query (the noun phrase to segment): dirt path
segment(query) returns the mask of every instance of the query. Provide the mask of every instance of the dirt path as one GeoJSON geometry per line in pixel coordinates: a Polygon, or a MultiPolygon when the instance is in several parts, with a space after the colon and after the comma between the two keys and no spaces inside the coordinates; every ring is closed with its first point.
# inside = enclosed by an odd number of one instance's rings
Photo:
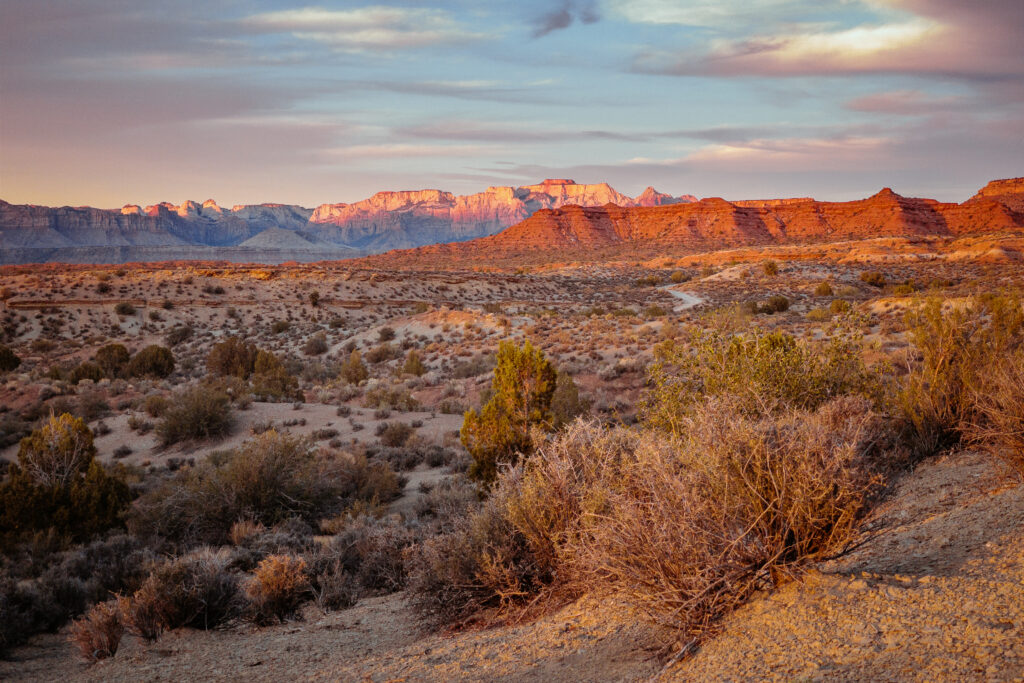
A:
{"type": "Polygon", "coordinates": [[[690,309],[698,305],[702,304],[705,300],[692,293],[673,289],[674,285],[665,285],[658,288],[665,291],[675,298],[679,299],[683,302],[675,306],[673,310],[677,312],[690,309]]]}

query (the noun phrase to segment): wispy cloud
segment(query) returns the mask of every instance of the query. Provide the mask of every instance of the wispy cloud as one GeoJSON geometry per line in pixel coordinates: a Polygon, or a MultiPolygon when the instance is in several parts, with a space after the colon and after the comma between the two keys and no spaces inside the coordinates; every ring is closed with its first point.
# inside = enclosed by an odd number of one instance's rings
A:
{"type": "Polygon", "coordinates": [[[341,10],[313,7],[266,12],[248,17],[240,23],[249,28],[270,33],[288,33],[299,39],[322,43],[341,51],[365,51],[411,49],[450,44],[458,44],[480,39],[483,35],[464,28],[448,13],[439,9],[407,8],[384,6],[372,6],[360,8],[341,10]]]}

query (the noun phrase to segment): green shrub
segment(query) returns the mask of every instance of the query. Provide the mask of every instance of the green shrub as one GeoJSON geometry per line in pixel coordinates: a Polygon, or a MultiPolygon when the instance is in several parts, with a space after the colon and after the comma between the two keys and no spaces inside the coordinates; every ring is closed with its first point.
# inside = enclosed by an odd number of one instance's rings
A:
{"type": "Polygon", "coordinates": [[[577,417],[586,413],[590,407],[590,402],[580,397],[578,388],[571,375],[565,372],[558,372],[555,389],[552,395],[551,404],[552,426],[557,429],[569,423],[577,417]]]}
{"type": "Polygon", "coordinates": [[[881,388],[876,378],[868,372],[862,360],[859,341],[854,336],[834,336],[821,344],[800,340],[781,332],[765,333],[754,330],[751,334],[730,336],[714,332],[696,332],[688,343],[668,341],[656,347],[655,362],[648,368],[648,392],[642,407],[642,413],[649,424],[673,434],[679,434],[688,410],[706,396],[729,395],[736,396],[747,409],[757,409],[790,407],[812,409],[835,397],[847,394],[859,394],[880,398],[881,388]]]}
{"type": "Polygon", "coordinates": [[[341,368],[340,375],[344,380],[350,384],[357,385],[367,379],[369,374],[358,350],[353,350],[346,361],[341,368]]]}
{"type": "Polygon", "coordinates": [[[828,309],[824,308],[814,308],[807,312],[806,319],[813,322],[825,322],[831,319],[832,315],[828,309]]]}
{"type": "Polygon", "coordinates": [[[827,282],[822,282],[817,285],[814,291],[816,296],[833,296],[833,290],[830,283],[826,281],[827,282]]]}
{"type": "Polygon", "coordinates": [[[225,394],[214,390],[210,387],[197,387],[176,393],[171,400],[171,405],[155,429],[162,446],[166,447],[182,441],[223,437],[229,433],[233,422],[230,407],[230,398],[225,394]]]}
{"type": "Polygon", "coordinates": [[[0,345],[0,372],[9,372],[15,370],[21,363],[21,359],[8,347],[4,345],[0,345]]]}
{"type": "Polygon", "coordinates": [[[22,440],[18,453],[18,462],[10,466],[8,475],[0,486],[0,546],[8,546],[34,533],[52,529],[58,536],[76,541],[86,541],[99,533],[121,524],[120,516],[130,500],[130,490],[120,477],[109,474],[95,458],[96,451],[91,432],[82,420],[65,413],[59,416],[52,416],[38,429],[22,440]]]}
{"type": "Polygon", "coordinates": [[[237,336],[231,336],[214,345],[207,357],[207,367],[210,372],[216,375],[237,377],[247,380],[254,371],[258,350],[254,343],[248,342],[237,336]]]}
{"type": "Polygon", "coordinates": [[[143,403],[143,410],[150,416],[156,418],[162,417],[171,405],[169,400],[161,395],[155,394],[146,397],[143,403]]]}
{"type": "Polygon", "coordinates": [[[762,268],[765,275],[770,276],[775,276],[779,273],[779,269],[778,265],[775,261],[771,260],[767,260],[762,263],[762,268]]]}
{"type": "Polygon", "coordinates": [[[535,426],[551,424],[551,401],[555,388],[557,372],[541,351],[527,341],[521,349],[511,342],[505,340],[499,346],[495,371],[491,386],[491,397],[479,412],[472,410],[466,412],[460,438],[474,460],[469,472],[472,477],[484,482],[493,482],[500,464],[514,464],[520,454],[528,454],[532,446],[530,431],[535,426]]]}
{"type": "Polygon", "coordinates": [[[407,354],[405,362],[402,371],[405,374],[409,374],[417,376],[421,376],[427,372],[427,368],[423,363],[419,355],[415,349],[410,349],[407,354]]]}
{"type": "Polygon", "coordinates": [[[157,345],[150,345],[136,353],[131,359],[127,367],[128,374],[133,377],[143,377],[164,378],[170,375],[175,367],[175,361],[172,353],[169,348],[157,345]]]}
{"type": "Polygon", "coordinates": [[[103,378],[104,374],[102,369],[96,363],[84,362],[74,368],[69,375],[68,380],[71,384],[77,384],[86,379],[96,382],[103,378]]]}
{"type": "Polygon", "coordinates": [[[302,394],[298,386],[298,380],[289,372],[277,356],[270,352],[258,350],[253,368],[252,383],[254,393],[262,396],[280,399],[303,399],[302,394]]]}
{"type": "Polygon", "coordinates": [[[124,375],[130,360],[130,355],[126,347],[121,344],[107,344],[96,351],[95,361],[106,377],[115,378],[120,377],[124,375]]]}
{"type": "Polygon", "coordinates": [[[114,306],[114,310],[117,315],[124,316],[129,316],[135,314],[136,310],[132,304],[128,302],[120,302],[114,306]]]}
{"type": "Polygon", "coordinates": [[[364,406],[370,408],[392,409],[407,412],[418,410],[420,406],[419,401],[408,392],[400,387],[392,388],[381,386],[365,392],[364,401],[364,406]]]}

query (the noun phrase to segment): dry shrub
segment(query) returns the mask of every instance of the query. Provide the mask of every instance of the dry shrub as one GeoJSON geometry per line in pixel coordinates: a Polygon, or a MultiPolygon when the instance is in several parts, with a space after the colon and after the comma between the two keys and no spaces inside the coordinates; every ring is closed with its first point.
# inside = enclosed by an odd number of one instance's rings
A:
{"type": "Polygon", "coordinates": [[[213,629],[229,623],[237,617],[241,608],[238,577],[227,569],[231,559],[228,552],[201,549],[158,566],[126,604],[125,620],[135,633],[149,640],[155,640],[163,631],[182,627],[213,629]]]}
{"type": "Polygon", "coordinates": [[[974,393],[975,418],[968,428],[968,434],[973,442],[984,445],[1006,460],[1018,473],[1024,474],[1024,351],[1019,350],[1014,354],[987,368],[987,374],[981,385],[981,390],[974,393]]]}
{"type": "Polygon", "coordinates": [[[83,658],[89,661],[96,661],[115,656],[125,629],[118,601],[112,600],[107,602],[97,604],[84,616],[71,624],[69,639],[83,658]]]}
{"type": "Polygon", "coordinates": [[[285,555],[271,555],[260,562],[246,588],[246,594],[249,600],[249,618],[257,624],[266,625],[277,621],[281,623],[295,615],[302,602],[309,596],[309,583],[305,575],[306,565],[305,560],[285,555]]]}
{"type": "Polygon", "coordinates": [[[623,428],[607,430],[594,423],[578,421],[545,443],[519,467],[503,471],[492,496],[478,512],[457,523],[453,531],[425,542],[414,558],[410,593],[419,613],[435,624],[464,620],[483,608],[505,608],[531,603],[545,597],[570,596],[589,589],[608,588],[627,597],[652,618],[698,635],[716,618],[744,601],[751,592],[781,579],[800,563],[820,558],[846,544],[875,484],[871,460],[881,428],[866,399],[847,397],[827,403],[814,412],[791,409],[776,415],[751,415],[733,398],[702,403],[686,417],[682,438],[673,441],[656,432],[623,428]]]}
{"type": "Polygon", "coordinates": [[[335,456],[329,452],[313,450],[309,442],[271,430],[258,436],[237,450],[187,469],[136,500],[130,512],[127,524],[136,534],[161,537],[185,545],[197,543],[222,544],[228,542],[232,526],[241,519],[269,526],[295,516],[313,525],[323,517],[339,513],[356,501],[390,502],[400,494],[403,485],[387,464],[367,461],[364,457],[335,456]]]}
{"type": "Polygon", "coordinates": [[[897,400],[910,436],[920,454],[929,454],[958,443],[967,437],[1000,439],[999,434],[1007,431],[1008,425],[999,426],[1004,418],[1013,419],[1013,389],[1006,384],[1014,380],[1014,359],[1024,344],[1024,316],[1020,299],[1015,297],[993,296],[979,299],[968,309],[945,310],[941,300],[933,298],[908,312],[906,319],[909,335],[921,353],[920,363],[913,367],[897,400]],[[989,413],[997,422],[989,422],[989,413]]]}
{"type": "Polygon", "coordinates": [[[172,400],[156,430],[161,446],[166,447],[182,441],[223,437],[229,433],[232,425],[230,397],[209,387],[197,387],[177,393],[172,400]]]}
{"type": "Polygon", "coordinates": [[[576,554],[592,579],[622,592],[651,617],[699,635],[717,618],[743,602],[753,591],[779,581],[797,564],[818,559],[847,544],[877,480],[872,475],[869,459],[879,428],[867,401],[848,397],[826,404],[815,413],[793,410],[776,417],[746,416],[727,402],[712,401],[696,412],[687,425],[687,436],[676,446],[644,435],[605,490],[604,510],[590,514],[585,534],[577,536],[576,554]]]}

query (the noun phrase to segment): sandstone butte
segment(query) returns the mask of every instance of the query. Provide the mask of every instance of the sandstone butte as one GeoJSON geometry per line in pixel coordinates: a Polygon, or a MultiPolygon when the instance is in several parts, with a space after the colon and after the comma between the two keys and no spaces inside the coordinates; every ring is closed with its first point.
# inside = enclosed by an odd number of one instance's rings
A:
{"type": "Polygon", "coordinates": [[[682,252],[743,246],[861,239],[888,236],[954,236],[1024,230],[1024,177],[993,181],[964,203],[944,203],[929,199],[903,197],[886,188],[866,199],[844,202],[822,202],[809,198],[733,201],[717,198],[663,205],[625,207],[608,204],[598,207],[565,206],[553,209],[541,209],[525,220],[493,236],[455,244],[440,244],[371,257],[368,261],[398,265],[414,265],[418,262],[473,261],[496,257],[525,258],[548,254],[554,257],[598,251],[606,253],[649,247],[682,252]]]}

